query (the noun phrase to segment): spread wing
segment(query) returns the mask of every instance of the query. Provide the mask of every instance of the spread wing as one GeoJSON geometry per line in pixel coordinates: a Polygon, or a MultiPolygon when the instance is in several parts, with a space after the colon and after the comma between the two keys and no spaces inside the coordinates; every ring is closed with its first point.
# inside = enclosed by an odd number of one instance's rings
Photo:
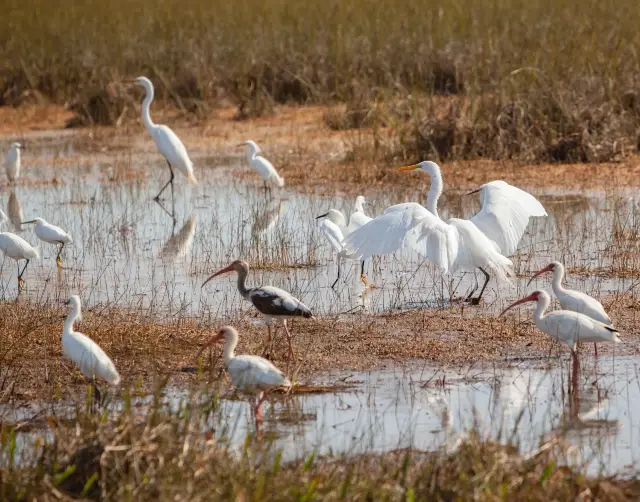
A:
{"type": "Polygon", "coordinates": [[[547,216],[546,211],[538,200],[528,193],[503,181],[494,181],[484,185],[482,189],[482,209],[470,219],[487,237],[497,244],[502,255],[509,256],[515,252],[528,224],[530,217],[539,216],[547,216]]]}

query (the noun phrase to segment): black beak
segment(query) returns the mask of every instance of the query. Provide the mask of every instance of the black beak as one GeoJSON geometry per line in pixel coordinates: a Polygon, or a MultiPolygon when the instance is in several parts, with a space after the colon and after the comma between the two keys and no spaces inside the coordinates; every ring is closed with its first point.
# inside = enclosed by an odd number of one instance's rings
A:
{"type": "Polygon", "coordinates": [[[319,219],[327,216],[328,214],[329,213],[325,213],[321,215],[316,217],[316,219],[319,219]]]}
{"type": "Polygon", "coordinates": [[[464,194],[465,195],[469,195],[474,194],[479,192],[482,188],[478,188],[478,189],[473,190],[464,194]]]}

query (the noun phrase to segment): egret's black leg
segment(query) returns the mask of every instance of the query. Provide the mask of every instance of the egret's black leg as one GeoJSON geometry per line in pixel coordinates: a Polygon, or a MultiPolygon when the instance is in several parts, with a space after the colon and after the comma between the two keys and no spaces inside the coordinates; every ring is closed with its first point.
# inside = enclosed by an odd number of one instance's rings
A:
{"type": "Polygon", "coordinates": [[[368,288],[369,284],[365,274],[365,260],[362,260],[361,263],[361,280],[364,284],[366,288],[367,286],[368,288]]]}
{"type": "Polygon", "coordinates": [[[474,287],[473,287],[465,300],[467,302],[473,301],[472,300],[473,296],[477,290],[479,286],[476,271],[475,273],[475,269],[473,272],[474,280],[474,287]]]}
{"type": "Polygon", "coordinates": [[[340,278],[341,272],[341,266],[340,259],[338,259],[337,266],[338,267],[337,276],[336,280],[334,282],[331,287],[333,289],[337,283],[340,278]]]}
{"type": "Polygon", "coordinates": [[[65,243],[64,242],[60,242],[61,246],[59,249],[56,259],[56,262],[59,267],[62,265],[61,256],[61,254],[65,245],[65,243]]]}
{"type": "Polygon", "coordinates": [[[480,271],[484,274],[485,278],[485,281],[483,286],[478,297],[471,300],[471,304],[474,305],[478,305],[487,285],[490,279],[490,275],[482,268],[478,267],[480,271]]]}
{"type": "Polygon", "coordinates": [[[18,266],[18,272],[19,270],[18,279],[18,283],[19,291],[24,283],[22,276],[24,273],[28,265],[30,260],[26,260],[26,262],[24,267],[21,272],[20,270],[19,263],[18,266]]]}
{"type": "Polygon", "coordinates": [[[167,160],[167,164],[170,171],[170,178],[168,182],[167,182],[153,200],[159,201],[161,195],[167,187],[167,186],[171,185],[172,197],[173,200],[173,181],[175,176],[172,168],[169,162],[167,160]]]}

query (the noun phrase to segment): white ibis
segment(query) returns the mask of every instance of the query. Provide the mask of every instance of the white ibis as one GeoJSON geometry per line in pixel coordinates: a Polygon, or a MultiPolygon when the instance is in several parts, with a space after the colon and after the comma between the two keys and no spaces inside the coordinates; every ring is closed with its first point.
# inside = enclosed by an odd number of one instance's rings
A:
{"type": "Polygon", "coordinates": [[[113,386],[117,386],[121,380],[120,376],[113,362],[101,347],[84,334],[73,330],[74,321],[81,320],[81,300],[76,294],[69,298],[67,303],[71,305],[71,310],[66,320],[62,337],[63,354],[75,363],[83,374],[92,384],[95,390],[98,403],[100,399],[100,393],[96,383],[96,378],[101,378],[113,386]]]}
{"type": "Polygon", "coordinates": [[[486,278],[478,298],[471,298],[478,286],[472,290],[467,299],[473,304],[478,304],[490,279],[489,270],[501,280],[507,281],[512,274],[512,262],[506,256],[514,253],[531,216],[546,216],[546,212],[542,206],[533,196],[503,181],[492,181],[469,193],[482,192],[482,210],[469,220],[451,218],[445,223],[438,215],[437,202],[443,190],[443,185],[440,167],[432,161],[424,161],[419,164],[399,168],[398,171],[421,170],[430,175],[431,185],[425,207],[416,203],[397,204],[386,209],[384,213],[346,237],[347,251],[362,259],[381,254],[389,254],[404,248],[412,248],[428,258],[445,272],[452,272],[460,268],[471,270],[478,268],[486,278]]]}
{"type": "Polygon", "coordinates": [[[248,263],[242,260],[236,260],[226,267],[216,272],[206,279],[202,286],[203,287],[212,279],[222,274],[235,271],[238,275],[237,287],[243,298],[251,302],[258,311],[263,314],[268,328],[268,338],[266,347],[270,347],[271,339],[271,333],[270,326],[272,322],[276,322],[275,334],[278,322],[284,326],[288,340],[288,354],[290,359],[294,358],[291,334],[287,326],[287,320],[295,317],[314,318],[311,310],[299,300],[287,292],[279,288],[271,286],[262,286],[248,289],[245,284],[249,269],[248,263]]]}
{"type": "MultiPolygon", "coordinates": [[[[552,290],[558,299],[562,309],[581,313],[589,317],[606,325],[612,326],[613,324],[601,303],[597,300],[586,294],[579,291],[564,288],[562,284],[565,274],[565,268],[560,262],[554,261],[534,274],[528,282],[527,286],[537,277],[548,272],[553,272],[552,290]]],[[[594,344],[596,357],[597,355],[597,348],[594,344]]]]}
{"type": "Polygon", "coordinates": [[[21,289],[24,282],[22,277],[30,261],[39,259],[39,254],[36,248],[32,247],[29,243],[20,237],[10,232],[2,232],[0,235],[0,249],[4,252],[6,256],[15,260],[18,267],[18,288],[21,289]],[[22,271],[20,269],[19,260],[25,260],[26,262],[22,271]]]}
{"type": "Polygon", "coordinates": [[[551,337],[567,344],[575,357],[576,346],[580,342],[591,342],[595,343],[606,342],[620,343],[621,341],[617,334],[619,330],[578,312],[567,310],[561,310],[545,313],[551,301],[549,294],[544,291],[537,291],[515,302],[506,308],[499,316],[516,306],[528,302],[538,302],[533,317],[537,328],[551,337]]]}
{"type": "Polygon", "coordinates": [[[254,409],[257,428],[262,421],[262,415],[261,406],[268,393],[277,388],[284,388],[289,389],[292,385],[289,379],[274,365],[262,357],[250,355],[235,355],[235,349],[238,343],[239,336],[237,331],[232,326],[225,326],[205,343],[197,354],[196,359],[208,347],[217,342],[224,340],[224,360],[234,387],[241,392],[258,394],[257,401],[254,409]]]}
{"type": "Polygon", "coordinates": [[[285,183],[283,178],[278,173],[272,164],[266,158],[261,155],[262,151],[260,147],[252,140],[249,140],[237,146],[248,146],[249,150],[247,156],[249,164],[253,167],[263,180],[265,188],[267,188],[267,182],[273,182],[279,187],[283,187],[285,183]]]}
{"type": "Polygon", "coordinates": [[[10,148],[6,155],[5,162],[5,168],[7,177],[10,183],[14,183],[19,178],[21,165],[21,143],[15,142],[10,145],[10,148]]]}
{"type": "MultiPolygon", "coordinates": [[[[154,87],[152,83],[148,78],[142,76],[135,79],[135,83],[143,87],[146,93],[142,106],[142,119],[148,132],[154,141],[158,150],[164,157],[170,171],[170,179],[162,188],[154,199],[158,202],[162,193],[170,184],[171,188],[172,203],[173,205],[173,193],[174,167],[187,177],[190,182],[197,184],[197,180],[194,173],[194,166],[183,143],[180,139],[168,126],[155,124],[152,120],[150,114],[150,105],[154,98],[154,87]]],[[[174,213],[170,215],[174,218],[174,213]]]]}
{"type": "Polygon", "coordinates": [[[60,267],[63,265],[60,257],[64,246],[73,242],[71,237],[64,230],[59,227],[49,223],[42,218],[39,217],[32,220],[22,222],[22,224],[35,224],[35,234],[41,241],[58,246],[60,245],[56,258],[56,264],[60,267]]]}

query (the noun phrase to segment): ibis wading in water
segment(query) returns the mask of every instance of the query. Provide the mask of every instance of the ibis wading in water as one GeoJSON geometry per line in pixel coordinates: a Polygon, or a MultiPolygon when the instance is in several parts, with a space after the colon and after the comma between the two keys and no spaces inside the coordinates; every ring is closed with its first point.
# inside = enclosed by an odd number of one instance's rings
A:
{"type": "Polygon", "coordinates": [[[44,242],[58,246],[60,244],[56,258],[56,263],[59,267],[63,265],[60,256],[66,244],[72,243],[72,238],[63,230],[59,227],[49,223],[42,218],[39,217],[32,220],[22,222],[22,224],[35,224],[35,233],[38,238],[44,242]]]}
{"type": "Polygon", "coordinates": [[[15,142],[10,145],[10,150],[7,152],[5,160],[5,168],[7,177],[10,183],[14,183],[19,178],[21,165],[21,143],[15,142]]]}
{"type": "Polygon", "coordinates": [[[250,355],[235,355],[235,349],[238,343],[239,333],[231,326],[222,327],[219,332],[208,340],[198,353],[197,358],[208,347],[217,342],[224,341],[224,360],[234,386],[237,390],[247,393],[258,394],[257,402],[254,409],[257,427],[262,421],[261,406],[266,397],[267,393],[277,388],[291,388],[291,383],[284,373],[270,362],[262,357],[250,355]]]}
{"type": "MultiPolygon", "coordinates": [[[[173,181],[175,176],[174,169],[178,169],[183,174],[187,177],[190,182],[197,184],[197,180],[194,173],[194,166],[183,143],[180,139],[168,126],[155,124],[152,120],[150,114],[150,105],[154,98],[154,87],[152,83],[148,78],[142,76],[135,79],[135,83],[141,86],[145,89],[146,95],[142,104],[142,119],[147,130],[154,141],[158,150],[164,157],[170,171],[170,179],[162,188],[155,198],[156,202],[160,200],[160,197],[169,184],[171,188],[172,206],[173,208],[173,181]]],[[[171,217],[175,216],[172,212],[171,217]]]]}
{"type": "Polygon", "coordinates": [[[273,165],[265,158],[261,154],[262,152],[260,147],[252,140],[249,140],[237,146],[249,146],[248,157],[248,162],[256,171],[260,176],[264,182],[265,189],[268,187],[267,182],[273,182],[279,187],[283,187],[285,183],[283,178],[279,175],[273,165]]]}
{"type": "Polygon", "coordinates": [[[312,318],[313,314],[309,308],[289,293],[279,288],[271,286],[263,286],[252,288],[247,288],[245,283],[249,270],[249,266],[247,262],[240,260],[236,260],[226,267],[214,273],[203,283],[202,287],[214,278],[222,274],[235,271],[238,275],[238,290],[245,300],[250,301],[258,311],[264,315],[268,329],[268,338],[265,350],[271,345],[271,331],[270,326],[272,322],[282,323],[286,332],[288,340],[288,354],[290,359],[294,358],[291,334],[287,326],[287,320],[296,317],[312,318]]]}
{"type": "Polygon", "coordinates": [[[62,337],[63,355],[73,361],[95,389],[98,402],[100,401],[100,393],[96,383],[96,378],[101,378],[113,386],[117,386],[120,382],[120,376],[113,362],[101,347],[84,334],[73,330],[74,322],[81,320],[81,300],[76,294],[69,298],[67,303],[71,305],[71,310],[66,320],[62,337]]]}
{"type": "MultiPolygon", "coordinates": [[[[354,256],[348,253],[345,244],[345,237],[355,230],[368,223],[372,218],[365,215],[364,210],[365,198],[358,195],[348,225],[346,218],[342,212],[335,209],[331,209],[327,212],[317,217],[316,219],[323,219],[319,225],[320,230],[324,235],[337,255],[337,276],[331,287],[334,288],[340,277],[341,273],[341,262],[344,258],[353,260],[354,256]]],[[[369,285],[364,272],[365,261],[361,259],[361,279],[365,286],[369,285]]]]}
{"type": "Polygon", "coordinates": [[[39,255],[38,251],[22,238],[10,232],[2,232],[0,235],[0,248],[5,254],[8,257],[16,260],[18,268],[18,288],[21,289],[24,282],[22,277],[30,261],[39,259],[39,255]],[[19,260],[25,260],[26,262],[22,270],[20,270],[19,260]]]}
{"type": "MultiPolygon", "coordinates": [[[[558,299],[562,309],[581,313],[608,326],[614,325],[601,303],[597,300],[586,294],[579,291],[564,288],[562,284],[565,274],[565,268],[560,262],[554,261],[534,274],[528,282],[527,286],[537,277],[548,272],[553,272],[552,288],[554,293],[558,299]]],[[[597,346],[594,351],[597,357],[597,346]]]]}
{"type": "Polygon", "coordinates": [[[482,210],[469,220],[450,218],[446,223],[439,217],[437,203],[443,189],[443,184],[440,167],[432,161],[424,161],[419,164],[398,168],[398,172],[420,170],[430,175],[431,183],[425,207],[416,203],[404,203],[389,207],[382,214],[353,232],[346,239],[347,252],[357,258],[365,259],[375,255],[392,253],[404,248],[411,248],[424,255],[445,272],[453,272],[460,268],[468,270],[479,269],[485,277],[485,282],[477,298],[471,298],[478,287],[478,282],[467,298],[473,304],[478,304],[490,279],[490,272],[505,282],[513,275],[512,262],[507,257],[515,252],[531,216],[546,216],[546,212],[542,206],[533,196],[503,181],[495,181],[487,183],[470,193],[481,192],[482,210]]]}

